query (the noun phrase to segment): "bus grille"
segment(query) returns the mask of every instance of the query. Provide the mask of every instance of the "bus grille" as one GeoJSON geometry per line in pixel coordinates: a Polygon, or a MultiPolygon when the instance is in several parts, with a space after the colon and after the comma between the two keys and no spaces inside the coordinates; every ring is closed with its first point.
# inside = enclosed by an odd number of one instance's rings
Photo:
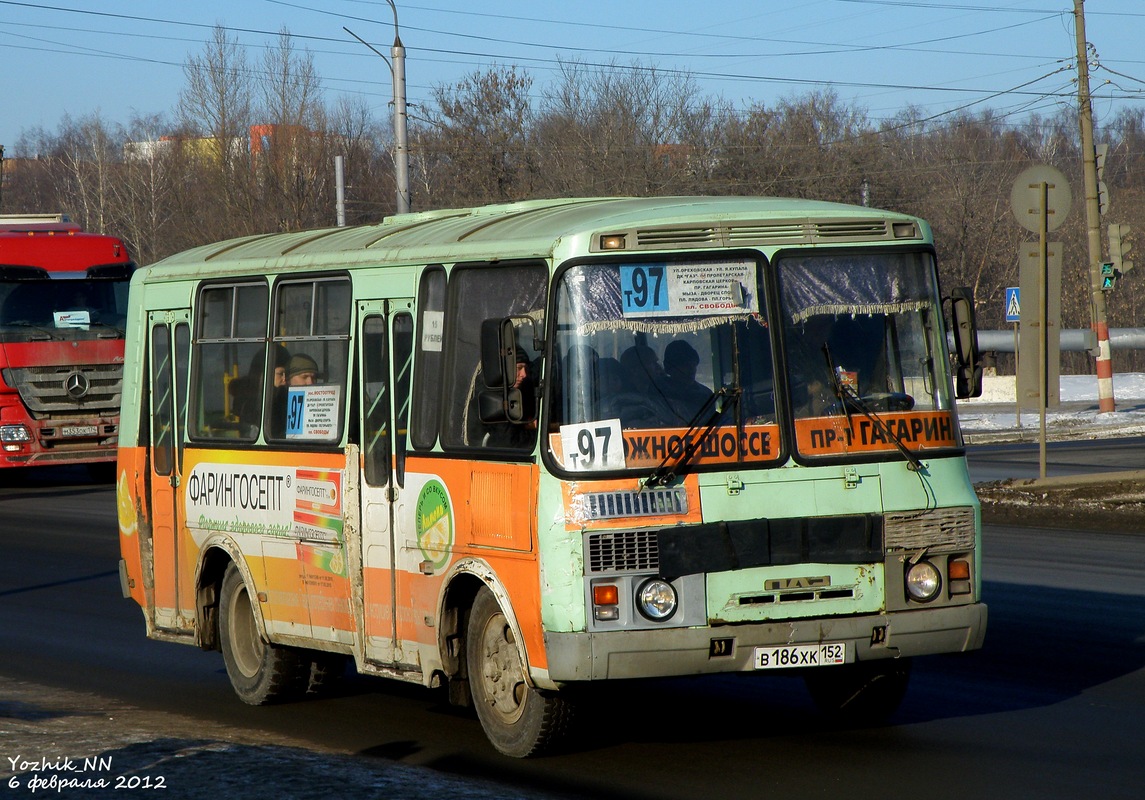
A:
{"type": "MultiPolygon", "coordinates": [[[[925,547],[933,551],[956,551],[973,549],[975,541],[974,510],[970,506],[913,512],[892,512],[885,515],[884,530],[886,552],[916,551],[925,547]]],[[[639,531],[596,532],[586,536],[586,569],[588,573],[631,571],[658,571],[660,567],[659,530],[643,530],[639,531]]],[[[811,561],[833,562],[840,559],[837,553],[817,551],[810,556],[811,561]]],[[[836,598],[844,595],[830,594],[816,599],[836,598]]],[[[733,567],[712,567],[708,571],[720,571],[733,567]]],[[[689,530],[672,528],[673,533],[689,530]]],[[[876,553],[871,555],[872,560],[878,560],[876,553]]]]}
{"type": "Polygon", "coordinates": [[[588,536],[588,559],[587,572],[592,573],[626,571],[656,571],[659,567],[659,557],[656,531],[625,531],[595,533],[588,536]]]}
{"type": "Polygon", "coordinates": [[[973,548],[975,541],[974,509],[970,507],[956,507],[913,512],[892,512],[886,514],[884,533],[887,551],[913,551],[926,547],[932,550],[968,550],[973,548]]]}
{"type": "Polygon", "coordinates": [[[22,400],[32,414],[86,413],[105,412],[111,414],[118,413],[121,400],[123,369],[122,363],[104,365],[60,366],[12,368],[3,371],[6,384],[17,387],[22,400]],[[79,382],[86,385],[86,390],[79,397],[72,375],[81,375],[79,382]],[[69,383],[72,384],[73,393],[69,393],[69,383]]]}
{"type": "Polygon", "coordinates": [[[586,493],[583,497],[583,512],[586,519],[597,520],[641,516],[682,515],[688,512],[687,492],[681,488],[663,488],[606,492],[586,493]]]}
{"type": "Polygon", "coordinates": [[[892,225],[882,219],[826,220],[797,219],[762,222],[735,222],[712,225],[685,226],[639,229],[627,238],[636,245],[634,249],[659,249],[673,247],[736,246],[775,246],[798,244],[919,238],[921,234],[913,223],[892,225]]]}

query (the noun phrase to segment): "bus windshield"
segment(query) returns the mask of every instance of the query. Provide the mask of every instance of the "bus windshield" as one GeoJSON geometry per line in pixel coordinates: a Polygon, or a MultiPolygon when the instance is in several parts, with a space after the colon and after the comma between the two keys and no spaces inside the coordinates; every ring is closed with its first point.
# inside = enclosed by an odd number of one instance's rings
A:
{"type": "Polygon", "coordinates": [[[896,436],[911,450],[958,445],[952,419],[946,356],[936,278],[931,257],[927,253],[828,254],[800,254],[776,260],[798,454],[812,456],[892,450],[896,436]]]}
{"type": "Polygon", "coordinates": [[[0,280],[0,336],[6,341],[21,341],[41,339],[83,339],[113,335],[122,337],[128,306],[129,277],[117,279],[72,279],[46,278],[30,280],[0,280]]]}
{"type": "Polygon", "coordinates": [[[694,466],[776,459],[778,436],[773,389],[773,363],[771,331],[759,288],[759,263],[750,257],[725,260],[592,264],[567,269],[558,281],[549,445],[553,458],[568,472],[655,468],[666,461],[683,460],[694,466]]]}

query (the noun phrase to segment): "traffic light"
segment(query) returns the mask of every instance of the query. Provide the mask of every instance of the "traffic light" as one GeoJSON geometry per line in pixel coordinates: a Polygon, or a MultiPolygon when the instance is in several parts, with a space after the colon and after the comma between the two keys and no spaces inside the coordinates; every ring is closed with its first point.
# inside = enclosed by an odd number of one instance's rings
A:
{"type": "Polygon", "coordinates": [[[1116,279],[1120,276],[1120,272],[1116,271],[1113,264],[1109,262],[1101,263],[1101,289],[1104,291],[1110,291],[1115,287],[1116,279]]]}
{"type": "Polygon", "coordinates": [[[1130,226],[1125,224],[1109,224],[1108,229],[1108,240],[1110,261],[1116,274],[1123,274],[1131,270],[1134,265],[1132,261],[1126,258],[1131,249],[1131,243],[1126,240],[1131,230],[1130,226]]]}

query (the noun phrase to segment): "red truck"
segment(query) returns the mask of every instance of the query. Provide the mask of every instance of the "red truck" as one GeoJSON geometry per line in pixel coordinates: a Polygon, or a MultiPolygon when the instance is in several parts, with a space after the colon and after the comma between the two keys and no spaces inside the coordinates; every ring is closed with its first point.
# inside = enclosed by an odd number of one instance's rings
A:
{"type": "Polygon", "coordinates": [[[0,468],[86,463],[94,476],[114,476],[121,396],[125,325],[130,277],[136,268],[123,242],[114,236],[87,233],[63,214],[31,215],[0,215],[0,468]]]}

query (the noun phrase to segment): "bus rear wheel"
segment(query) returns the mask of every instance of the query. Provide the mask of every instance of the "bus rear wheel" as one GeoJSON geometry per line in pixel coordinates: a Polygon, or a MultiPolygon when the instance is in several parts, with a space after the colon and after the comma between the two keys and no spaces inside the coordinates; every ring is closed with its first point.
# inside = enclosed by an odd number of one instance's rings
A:
{"type": "Polygon", "coordinates": [[[911,662],[909,658],[898,658],[854,663],[836,667],[821,667],[805,672],[804,679],[813,700],[820,709],[835,719],[848,724],[880,723],[896,711],[905,695],[909,681],[911,662]]]}
{"type": "Polygon", "coordinates": [[[484,588],[478,593],[471,611],[467,630],[466,653],[469,682],[477,715],[487,736],[496,749],[505,755],[521,758],[536,755],[552,748],[567,735],[572,721],[573,705],[568,699],[538,690],[528,683],[524,664],[511,626],[492,593],[484,588]]]}
{"type": "Polygon", "coordinates": [[[298,650],[274,645],[263,641],[259,633],[250,592],[237,566],[232,563],[227,568],[221,585],[219,622],[221,648],[228,676],[236,693],[243,702],[253,705],[261,705],[297,698],[306,691],[311,675],[311,661],[298,650]]]}

